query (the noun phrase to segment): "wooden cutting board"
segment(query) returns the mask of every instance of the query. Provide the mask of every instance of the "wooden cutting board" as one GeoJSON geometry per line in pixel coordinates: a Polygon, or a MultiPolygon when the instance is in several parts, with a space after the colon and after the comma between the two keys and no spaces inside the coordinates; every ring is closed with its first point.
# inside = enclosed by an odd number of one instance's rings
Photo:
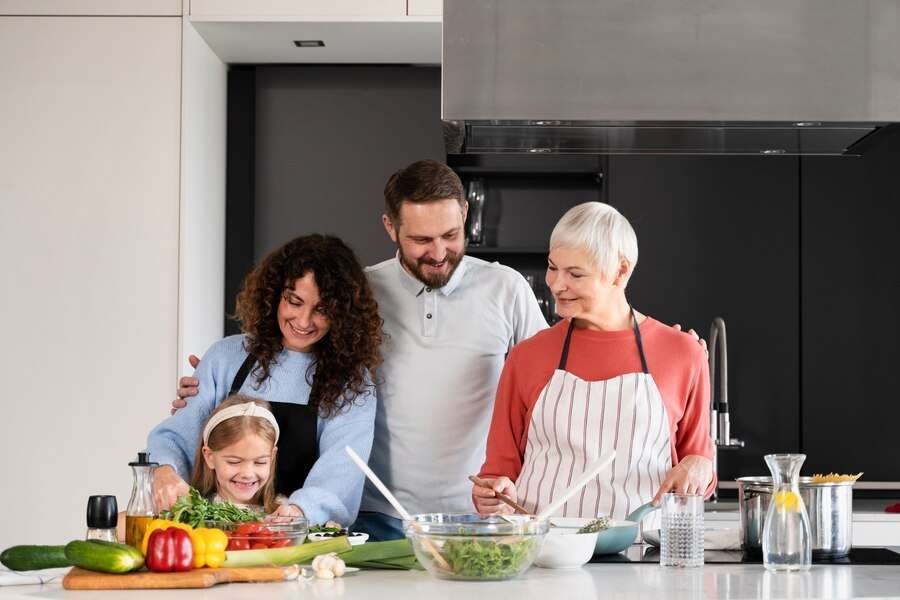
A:
{"type": "Polygon", "coordinates": [[[297,567],[277,567],[198,569],[186,572],[170,573],[155,573],[146,571],[124,574],[106,574],[73,567],[63,579],[63,588],[71,590],[141,589],[207,588],[220,583],[253,582],[273,582],[296,578],[298,571],[297,567]]]}

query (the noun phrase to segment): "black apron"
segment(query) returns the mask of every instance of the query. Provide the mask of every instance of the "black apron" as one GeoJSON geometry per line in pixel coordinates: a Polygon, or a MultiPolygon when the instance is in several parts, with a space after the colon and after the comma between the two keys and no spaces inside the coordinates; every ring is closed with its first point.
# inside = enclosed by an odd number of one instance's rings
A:
{"type": "MultiPolygon", "coordinates": [[[[274,482],[276,493],[289,496],[295,491],[302,488],[307,476],[318,458],[318,412],[315,406],[282,402],[270,402],[271,410],[280,429],[278,445],[276,473],[274,482]]],[[[230,387],[229,396],[238,392],[256,363],[256,358],[249,354],[238,371],[230,387]]]]}

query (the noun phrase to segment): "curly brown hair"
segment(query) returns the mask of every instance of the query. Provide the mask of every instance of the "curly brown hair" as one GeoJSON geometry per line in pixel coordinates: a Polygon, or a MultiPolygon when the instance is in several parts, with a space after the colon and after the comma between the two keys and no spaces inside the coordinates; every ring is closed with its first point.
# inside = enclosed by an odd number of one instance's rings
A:
{"type": "Polygon", "coordinates": [[[315,406],[323,418],[332,416],[351,404],[354,398],[372,389],[375,372],[382,360],[379,350],[382,339],[382,324],[377,305],[363,270],[354,253],[342,240],[333,236],[315,234],[297,237],[272,252],[247,275],[237,296],[235,316],[246,336],[245,349],[258,360],[253,372],[259,385],[269,377],[272,362],[283,349],[283,336],[278,323],[277,310],[285,289],[293,288],[295,281],[311,272],[319,289],[320,307],[330,323],[328,333],[313,346],[315,360],[306,375],[311,388],[310,406],[315,406]]]}

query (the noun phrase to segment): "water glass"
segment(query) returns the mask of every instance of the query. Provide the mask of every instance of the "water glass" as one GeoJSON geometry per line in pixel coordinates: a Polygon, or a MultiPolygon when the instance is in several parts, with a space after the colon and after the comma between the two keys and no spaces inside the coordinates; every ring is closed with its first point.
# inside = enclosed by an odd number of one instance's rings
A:
{"type": "Polygon", "coordinates": [[[660,562],[661,566],[680,567],[695,567],[702,566],[704,562],[704,507],[702,495],[667,493],[662,497],[662,522],[660,534],[660,562]]]}

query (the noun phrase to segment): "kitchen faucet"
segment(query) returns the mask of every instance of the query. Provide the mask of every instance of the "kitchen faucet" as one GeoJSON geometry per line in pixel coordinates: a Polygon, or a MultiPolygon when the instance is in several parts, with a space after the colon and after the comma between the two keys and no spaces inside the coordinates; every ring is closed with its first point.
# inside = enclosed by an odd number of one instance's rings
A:
{"type": "MultiPolygon", "coordinates": [[[[713,472],[718,476],[718,449],[734,449],[744,447],[744,441],[731,437],[730,408],[728,399],[727,378],[727,346],[725,322],[721,317],[717,317],[713,320],[710,332],[709,357],[710,389],[710,434],[713,446],[713,472]]],[[[717,483],[710,500],[718,500],[718,478],[717,483]]]]}

